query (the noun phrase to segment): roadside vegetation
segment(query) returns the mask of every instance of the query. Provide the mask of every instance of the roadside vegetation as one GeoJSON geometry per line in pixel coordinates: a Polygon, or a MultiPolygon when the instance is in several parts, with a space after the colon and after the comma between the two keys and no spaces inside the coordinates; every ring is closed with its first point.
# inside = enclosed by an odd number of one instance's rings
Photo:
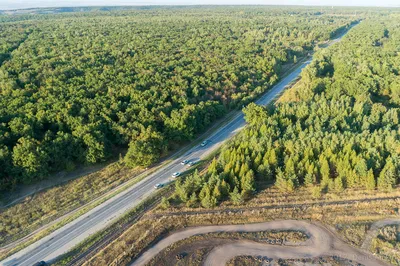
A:
{"type": "Polygon", "coordinates": [[[399,225],[390,225],[384,227],[380,229],[377,238],[373,239],[372,244],[370,248],[370,251],[388,262],[392,265],[400,265],[400,230],[399,225]]]}
{"type": "MultiPolygon", "coordinates": [[[[51,188],[41,192],[25,198],[23,202],[19,203],[5,209],[0,212],[0,244],[4,245],[27,235],[40,227],[56,220],[56,219],[73,211],[108,192],[132,178],[134,176],[139,174],[139,170],[126,167],[123,163],[117,162],[111,164],[105,168],[92,174],[73,180],[65,184],[51,188]]],[[[0,250],[0,258],[2,252],[0,250]]]]}
{"type": "Polygon", "coordinates": [[[79,164],[93,164],[114,156],[122,149],[127,149],[125,163],[129,166],[150,166],[170,149],[191,140],[227,111],[240,107],[270,88],[280,78],[282,65],[293,63],[313,50],[316,44],[326,41],[356,21],[357,17],[346,14],[318,14],[305,8],[292,9],[239,7],[235,8],[188,8],[180,9],[155,7],[148,10],[139,10],[85,13],[75,13],[60,15],[37,15],[14,17],[5,16],[1,18],[11,35],[1,35],[0,43],[5,43],[2,55],[5,59],[0,68],[0,190],[13,188],[18,184],[35,182],[58,170],[73,169],[79,164]]]}

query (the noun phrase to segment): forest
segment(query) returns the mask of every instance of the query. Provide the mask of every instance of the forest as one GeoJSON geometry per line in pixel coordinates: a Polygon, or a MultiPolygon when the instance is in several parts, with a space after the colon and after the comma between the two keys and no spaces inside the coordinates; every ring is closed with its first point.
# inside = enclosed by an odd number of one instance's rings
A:
{"type": "Polygon", "coordinates": [[[249,198],[258,189],[257,184],[268,182],[272,183],[283,192],[290,193],[300,186],[309,186],[313,196],[317,197],[326,192],[340,192],[347,188],[388,191],[399,183],[400,169],[400,75],[400,16],[394,16],[390,18],[365,20],[348,32],[341,42],[317,52],[311,64],[303,70],[300,81],[292,88],[273,106],[263,107],[252,103],[243,109],[248,126],[215,158],[204,175],[196,173],[176,184],[178,198],[190,207],[201,206],[208,208],[216,206],[220,201],[229,199],[237,205],[249,198]]]}
{"type": "MultiPolygon", "coordinates": [[[[231,7],[227,8],[181,8],[179,13],[173,8],[155,8],[132,10],[119,10],[43,15],[0,16],[0,190],[12,188],[21,183],[30,183],[46,178],[57,170],[73,170],[76,166],[101,162],[126,151],[125,161],[128,166],[148,166],[156,162],[171,149],[189,141],[230,110],[239,108],[270,88],[281,77],[283,68],[308,54],[318,44],[328,40],[358,19],[347,11],[337,14],[323,13],[303,8],[278,8],[231,7]]],[[[390,38],[376,36],[377,46],[393,42],[390,38]]],[[[264,173],[280,170],[277,166],[265,164],[264,173]]],[[[275,151],[279,161],[283,159],[283,151],[281,147],[275,151]]],[[[253,176],[261,174],[257,169],[253,176]]],[[[271,141],[265,140],[266,148],[271,141]]],[[[332,159],[326,154],[326,161],[332,159]]],[[[256,156],[265,156],[260,152],[256,156]]]]}

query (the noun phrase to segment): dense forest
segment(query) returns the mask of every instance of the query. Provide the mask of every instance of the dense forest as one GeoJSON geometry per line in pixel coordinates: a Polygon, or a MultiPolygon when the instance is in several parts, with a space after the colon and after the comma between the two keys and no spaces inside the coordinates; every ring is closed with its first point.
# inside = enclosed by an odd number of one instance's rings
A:
{"type": "Polygon", "coordinates": [[[226,112],[247,103],[266,90],[278,80],[285,65],[290,64],[307,54],[319,43],[327,40],[355,21],[355,16],[316,12],[305,9],[251,8],[184,8],[178,14],[174,8],[78,13],[50,15],[0,16],[0,99],[0,190],[12,187],[20,183],[29,183],[44,178],[54,171],[64,169],[71,170],[78,164],[90,164],[103,161],[128,147],[125,162],[131,166],[147,166],[155,162],[172,147],[192,139],[226,112]]]}
{"type": "Polygon", "coordinates": [[[400,16],[395,16],[383,20],[377,19],[363,21],[349,32],[342,41],[329,48],[317,52],[312,62],[302,73],[300,81],[273,106],[264,107],[250,104],[243,110],[249,126],[224,149],[218,158],[213,161],[204,175],[195,174],[176,184],[178,197],[189,206],[213,207],[221,200],[228,198],[238,204],[250,197],[257,188],[258,182],[273,182],[281,191],[291,192],[301,185],[309,186],[315,198],[326,191],[339,192],[347,188],[379,189],[385,191],[392,189],[399,182],[400,172],[400,75],[400,16]]]}

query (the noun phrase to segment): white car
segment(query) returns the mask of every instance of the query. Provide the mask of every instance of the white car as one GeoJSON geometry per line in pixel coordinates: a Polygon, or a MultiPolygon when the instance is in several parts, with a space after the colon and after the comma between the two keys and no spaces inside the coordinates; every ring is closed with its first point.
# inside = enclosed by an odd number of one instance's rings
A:
{"type": "Polygon", "coordinates": [[[189,161],[187,160],[185,160],[180,163],[183,165],[185,165],[189,163],[189,161]]]}
{"type": "Polygon", "coordinates": [[[161,184],[159,183],[155,185],[154,188],[159,189],[165,186],[163,185],[165,184],[161,184]]]}
{"type": "Polygon", "coordinates": [[[172,174],[172,177],[175,178],[179,177],[181,174],[180,172],[176,172],[172,174]]]}
{"type": "Polygon", "coordinates": [[[201,147],[203,147],[207,145],[208,143],[208,141],[206,140],[201,143],[201,147]]]}
{"type": "Polygon", "coordinates": [[[192,166],[196,164],[196,162],[194,161],[190,161],[188,164],[188,166],[192,166]]]}

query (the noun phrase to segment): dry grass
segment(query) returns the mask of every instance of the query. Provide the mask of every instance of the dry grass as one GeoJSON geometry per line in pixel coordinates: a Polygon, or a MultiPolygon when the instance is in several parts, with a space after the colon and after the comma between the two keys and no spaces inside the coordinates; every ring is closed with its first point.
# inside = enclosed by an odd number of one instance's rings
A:
{"type": "MultiPolygon", "coordinates": [[[[241,211],[229,211],[221,209],[213,210],[213,213],[195,213],[188,215],[177,214],[170,216],[171,210],[176,211],[176,207],[166,210],[158,210],[148,215],[129,229],[119,238],[89,261],[85,265],[128,265],[132,258],[136,257],[148,246],[166,236],[169,232],[191,226],[218,224],[237,224],[261,222],[273,220],[296,219],[315,220],[336,228],[344,240],[355,245],[360,245],[366,230],[373,221],[395,216],[393,212],[400,202],[396,199],[384,199],[390,196],[396,195],[400,192],[397,190],[387,194],[378,194],[382,199],[369,202],[324,205],[302,206],[283,208],[262,208],[255,210],[246,210],[246,206],[261,204],[276,202],[276,206],[293,201],[300,203],[314,201],[311,194],[302,189],[290,195],[286,195],[271,188],[268,193],[261,193],[242,207],[241,211]]],[[[373,193],[355,190],[349,191],[345,199],[368,197],[374,197],[373,193]]],[[[337,199],[340,195],[325,195],[320,201],[337,199]]]]}
{"type": "Polygon", "coordinates": [[[101,170],[91,174],[71,181],[65,184],[48,189],[29,197],[23,202],[12,206],[4,210],[0,214],[0,245],[3,245],[30,233],[45,224],[55,220],[69,212],[76,209],[111,190],[134,176],[138,174],[139,170],[129,169],[118,163],[113,163],[101,170]]]}
{"type": "Polygon", "coordinates": [[[267,257],[260,257],[242,256],[238,256],[227,263],[227,266],[254,266],[271,265],[288,266],[311,265],[329,265],[333,266],[356,265],[358,266],[358,264],[345,259],[329,257],[322,257],[310,259],[305,259],[275,260],[270,259],[267,257]],[[271,264],[265,264],[269,262],[271,264]]]}
{"type": "Polygon", "coordinates": [[[289,244],[304,242],[308,239],[307,235],[301,232],[293,231],[267,231],[263,232],[229,232],[212,233],[194,236],[177,242],[171,245],[160,253],[147,264],[149,266],[174,265],[188,265],[193,266],[198,265],[200,266],[207,252],[202,252],[200,253],[194,252],[199,250],[206,251],[211,249],[216,246],[234,241],[245,239],[263,243],[275,244],[280,245],[284,243],[289,244]],[[177,259],[178,255],[183,255],[183,258],[177,259]]]}
{"type": "Polygon", "coordinates": [[[386,226],[380,229],[378,235],[372,242],[370,249],[370,251],[374,253],[381,258],[393,265],[400,265],[400,227],[397,225],[389,225],[391,226],[386,226]]]}

